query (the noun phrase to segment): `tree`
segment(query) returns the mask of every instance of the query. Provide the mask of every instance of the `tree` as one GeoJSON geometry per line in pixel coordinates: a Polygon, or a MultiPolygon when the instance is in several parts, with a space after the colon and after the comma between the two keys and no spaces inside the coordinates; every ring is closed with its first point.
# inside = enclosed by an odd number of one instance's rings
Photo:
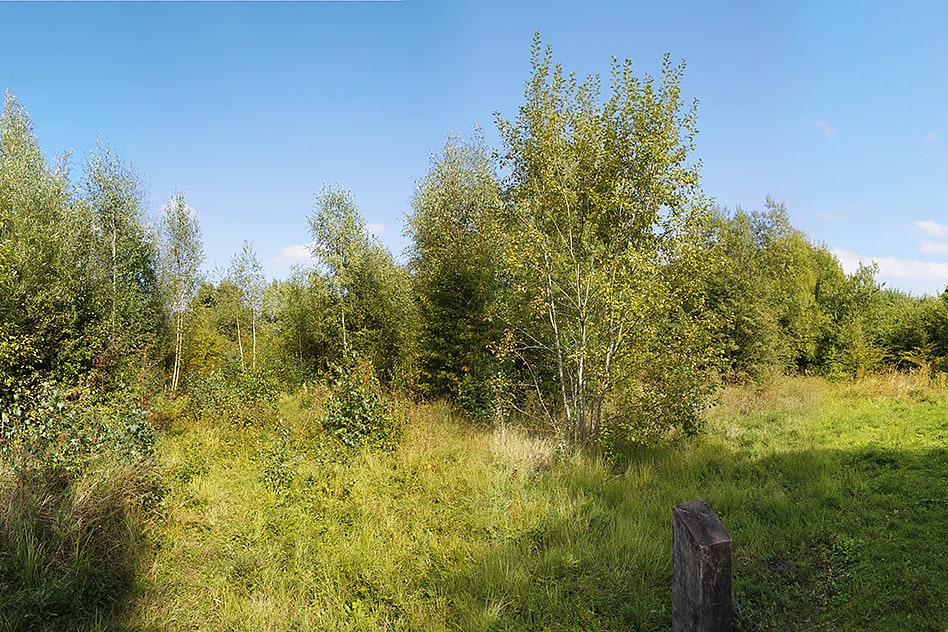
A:
{"type": "Polygon", "coordinates": [[[717,343],[722,351],[720,368],[727,379],[760,378],[772,372],[779,373],[814,361],[817,335],[823,322],[817,316],[816,292],[819,285],[823,296],[835,292],[834,287],[845,277],[840,269],[839,278],[832,276],[832,268],[817,268],[819,255],[803,234],[791,226],[784,206],[767,197],[763,210],[748,213],[739,208],[731,215],[721,211],[715,218],[715,236],[724,254],[721,267],[711,280],[714,309],[718,316],[717,343]]]}
{"type": "Polygon", "coordinates": [[[421,377],[430,394],[449,397],[472,412],[486,410],[490,405],[489,379],[496,367],[494,349],[502,337],[499,309],[501,247],[499,219],[501,210],[500,187],[491,152],[484,143],[483,135],[479,131],[468,141],[454,135],[448,138],[440,155],[433,158],[430,171],[416,189],[412,204],[413,212],[407,219],[406,232],[412,240],[409,264],[414,274],[414,288],[421,314],[421,377]]]}
{"type": "Polygon", "coordinates": [[[349,346],[346,323],[346,305],[348,290],[354,279],[356,266],[366,255],[369,248],[369,242],[363,228],[364,223],[352,200],[351,193],[343,188],[324,187],[316,200],[316,209],[310,219],[310,231],[314,241],[311,245],[312,254],[326,266],[338,307],[339,320],[341,327],[343,351],[348,354],[349,346]]]}
{"type": "Polygon", "coordinates": [[[104,294],[102,302],[106,309],[108,340],[107,354],[113,360],[137,347],[144,353],[147,341],[156,338],[160,324],[160,294],[158,286],[158,249],[154,235],[147,229],[144,219],[144,191],[139,177],[132,167],[124,163],[114,151],[100,141],[96,149],[88,156],[82,185],[84,196],[82,200],[91,213],[97,271],[100,278],[99,285],[104,294]]]}
{"type": "Polygon", "coordinates": [[[179,386],[185,318],[191,298],[196,290],[200,277],[200,266],[203,262],[203,248],[199,223],[192,210],[186,205],[183,193],[177,192],[165,207],[162,222],[162,277],[172,318],[174,335],[173,364],[171,386],[172,392],[176,392],[179,386]]]}
{"type": "Polygon", "coordinates": [[[232,258],[229,270],[228,279],[240,290],[235,296],[235,316],[237,331],[237,336],[241,365],[244,363],[244,354],[240,328],[240,313],[245,306],[249,307],[252,336],[252,355],[251,366],[255,371],[257,362],[257,322],[262,306],[265,281],[261,265],[251,244],[245,240],[241,251],[232,258]]]}
{"type": "Polygon", "coordinates": [[[268,302],[274,315],[275,332],[282,350],[283,361],[287,369],[293,368],[298,379],[313,378],[317,373],[326,371],[330,360],[336,360],[342,356],[338,345],[339,335],[332,319],[336,306],[329,280],[317,271],[297,268],[288,280],[274,282],[267,290],[268,302]]]}
{"type": "Polygon", "coordinates": [[[684,65],[673,66],[666,55],[660,82],[633,76],[631,62],[613,63],[611,94],[601,102],[598,76],[579,82],[552,62],[551,48],[543,49],[538,35],[532,47],[532,77],[526,84],[525,102],[514,122],[498,119],[509,175],[507,186],[509,217],[506,262],[521,312],[510,315],[511,350],[524,366],[539,397],[541,414],[576,441],[594,440],[609,421],[619,434],[657,435],[668,427],[653,427],[647,415],[679,385],[683,402],[669,425],[690,429],[701,402],[693,373],[698,368],[685,362],[666,362],[649,366],[648,359],[669,360],[669,339],[690,331],[675,322],[691,315],[675,304],[674,288],[661,274],[683,252],[688,216],[702,217],[704,206],[700,196],[698,166],[687,161],[696,131],[695,109],[683,113],[679,87],[684,65]]]}
{"type": "Polygon", "coordinates": [[[7,92],[0,122],[0,366],[2,385],[9,388],[36,373],[71,380],[90,368],[102,347],[101,310],[97,300],[92,225],[87,209],[76,201],[72,194],[65,163],[51,168],[41,153],[29,116],[14,96],[7,92]]]}
{"type": "Polygon", "coordinates": [[[343,358],[353,354],[360,355],[371,362],[380,376],[389,382],[405,375],[412,358],[416,315],[410,289],[410,280],[406,270],[396,265],[388,251],[366,232],[363,218],[354,203],[350,192],[340,188],[324,187],[316,200],[316,207],[310,219],[310,227],[313,238],[312,252],[326,269],[332,293],[341,333],[343,358]]]}

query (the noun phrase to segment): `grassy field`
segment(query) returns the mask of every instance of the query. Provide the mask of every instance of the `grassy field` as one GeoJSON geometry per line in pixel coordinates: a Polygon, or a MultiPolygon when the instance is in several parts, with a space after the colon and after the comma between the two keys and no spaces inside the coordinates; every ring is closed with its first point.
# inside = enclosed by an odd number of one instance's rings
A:
{"type": "Polygon", "coordinates": [[[401,442],[396,450],[346,452],[327,439],[318,426],[318,406],[303,406],[300,397],[282,399],[279,414],[266,428],[236,428],[224,421],[178,422],[160,439],[159,454],[165,494],[146,534],[154,546],[121,623],[134,630],[668,630],[671,622],[671,507],[683,501],[701,497],[715,510],[734,539],[734,594],[738,630],[948,630],[948,395],[909,378],[891,377],[837,385],[810,379],[781,380],[765,388],[733,388],[723,392],[703,437],[633,454],[621,464],[559,449],[554,442],[510,428],[483,429],[457,418],[436,404],[405,410],[401,442]]]}

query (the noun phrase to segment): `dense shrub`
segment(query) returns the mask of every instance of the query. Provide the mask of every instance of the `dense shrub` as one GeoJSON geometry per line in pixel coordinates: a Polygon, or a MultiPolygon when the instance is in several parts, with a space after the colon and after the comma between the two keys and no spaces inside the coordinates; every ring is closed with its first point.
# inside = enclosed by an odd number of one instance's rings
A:
{"type": "Polygon", "coordinates": [[[222,371],[213,371],[207,375],[189,380],[189,406],[196,415],[228,420],[231,424],[242,427],[261,425],[274,414],[275,406],[281,385],[273,374],[262,369],[244,369],[231,376],[222,371]]]}
{"type": "Polygon", "coordinates": [[[383,391],[371,363],[351,359],[347,366],[337,366],[333,368],[334,375],[329,396],[326,402],[323,424],[342,444],[353,448],[368,443],[390,448],[397,442],[397,430],[392,409],[393,403],[390,397],[383,391]]]}
{"type": "Polygon", "coordinates": [[[118,392],[109,400],[97,400],[87,389],[77,388],[66,391],[50,381],[39,384],[35,393],[20,392],[13,395],[11,402],[0,410],[0,456],[7,467],[18,472],[56,471],[68,475],[76,475],[95,466],[113,462],[132,463],[148,461],[153,456],[155,445],[155,432],[145,413],[128,393],[118,392]]]}

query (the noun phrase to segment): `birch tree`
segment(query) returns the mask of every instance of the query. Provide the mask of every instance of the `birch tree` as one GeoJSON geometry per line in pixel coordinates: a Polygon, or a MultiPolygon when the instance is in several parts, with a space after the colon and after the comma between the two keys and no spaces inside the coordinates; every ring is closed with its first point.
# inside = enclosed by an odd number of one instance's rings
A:
{"type": "Polygon", "coordinates": [[[92,218],[98,269],[105,274],[99,285],[104,289],[110,349],[120,355],[157,333],[159,319],[155,316],[159,311],[157,279],[158,250],[153,234],[147,229],[144,218],[144,189],[138,174],[109,147],[101,142],[87,158],[82,185],[83,201],[89,208],[92,218]]]}
{"type": "Polygon", "coordinates": [[[395,263],[391,255],[374,236],[367,233],[364,220],[349,191],[338,187],[324,187],[316,199],[316,206],[310,219],[310,230],[313,238],[312,251],[326,272],[335,304],[332,311],[338,318],[343,357],[355,354],[371,361],[381,379],[390,382],[403,376],[410,362],[417,318],[410,290],[410,281],[407,271],[395,263]]]}
{"type": "Polygon", "coordinates": [[[178,192],[164,208],[162,223],[162,279],[168,299],[174,333],[173,364],[171,383],[171,392],[176,392],[180,384],[181,363],[185,324],[185,318],[189,303],[197,287],[200,277],[200,267],[204,258],[200,227],[192,210],[186,205],[183,193],[178,192]]]}
{"type": "Polygon", "coordinates": [[[698,166],[688,160],[696,130],[695,108],[684,109],[679,91],[683,65],[672,65],[666,55],[659,80],[634,75],[630,61],[613,62],[610,93],[603,98],[597,75],[580,81],[552,61],[551,47],[543,47],[537,35],[532,46],[532,76],[525,86],[525,101],[514,121],[498,118],[507,169],[508,233],[506,256],[514,298],[519,298],[520,312],[510,315],[509,349],[526,368],[528,382],[538,395],[540,414],[575,442],[598,438],[606,421],[623,414],[624,400],[643,401],[671,375],[646,360],[662,357],[663,344],[686,330],[672,325],[681,313],[665,270],[683,250],[677,241],[687,223],[682,218],[701,207],[698,166]]]}
{"type": "Polygon", "coordinates": [[[251,243],[245,240],[241,251],[232,258],[229,270],[228,277],[237,287],[239,291],[236,295],[235,314],[239,352],[242,368],[244,364],[244,354],[240,324],[240,315],[245,307],[249,308],[252,340],[251,365],[252,369],[256,370],[257,352],[257,322],[262,306],[265,281],[262,267],[251,243]]]}

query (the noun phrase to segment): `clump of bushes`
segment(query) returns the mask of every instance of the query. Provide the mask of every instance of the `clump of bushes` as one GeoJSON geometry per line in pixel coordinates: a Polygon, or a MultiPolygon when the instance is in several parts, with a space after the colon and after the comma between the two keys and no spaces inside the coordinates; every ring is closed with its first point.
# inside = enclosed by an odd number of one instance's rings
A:
{"type": "Polygon", "coordinates": [[[275,407],[281,388],[279,381],[272,373],[263,369],[249,370],[239,370],[235,375],[231,376],[220,370],[215,370],[204,376],[189,380],[189,406],[194,414],[200,417],[206,415],[214,420],[225,419],[237,427],[260,427],[275,414],[275,407]]]}

